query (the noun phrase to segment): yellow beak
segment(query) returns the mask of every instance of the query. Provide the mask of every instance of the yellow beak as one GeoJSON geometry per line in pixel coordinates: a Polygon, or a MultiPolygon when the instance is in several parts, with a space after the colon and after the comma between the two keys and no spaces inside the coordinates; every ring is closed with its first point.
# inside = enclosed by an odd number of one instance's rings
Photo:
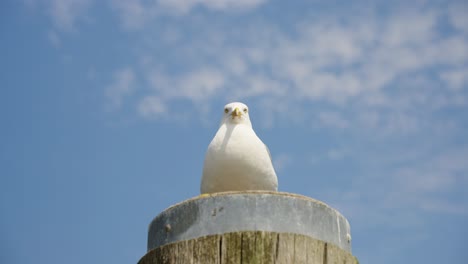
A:
{"type": "Polygon", "coordinates": [[[236,107],[232,113],[233,114],[231,114],[233,118],[236,117],[240,117],[242,114],[243,113],[239,110],[240,109],[236,107]]]}

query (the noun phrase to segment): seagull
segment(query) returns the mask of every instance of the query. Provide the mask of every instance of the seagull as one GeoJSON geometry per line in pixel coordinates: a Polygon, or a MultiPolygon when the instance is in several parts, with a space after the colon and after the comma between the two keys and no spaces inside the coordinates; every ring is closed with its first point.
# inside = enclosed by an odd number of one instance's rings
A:
{"type": "Polygon", "coordinates": [[[209,145],[206,153],[200,190],[202,194],[230,191],[258,190],[277,191],[278,182],[269,151],[266,145],[262,142],[253,129],[249,116],[249,110],[246,104],[238,102],[235,102],[225,105],[220,127],[209,145]]]}

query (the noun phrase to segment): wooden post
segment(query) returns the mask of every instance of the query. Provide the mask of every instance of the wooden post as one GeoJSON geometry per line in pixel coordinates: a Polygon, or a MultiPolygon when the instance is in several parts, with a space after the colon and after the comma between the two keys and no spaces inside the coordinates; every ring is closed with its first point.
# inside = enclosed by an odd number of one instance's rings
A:
{"type": "Polygon", "coordinates": [[[199,196],[168,208],[154,219],[150,225],[148,235],[148,252],[137,264],[196,263],[204,264],[279,263],[289,264],[293,263],[316,264],[358,264],[357,260],[351,253],[351,240],[349,222],[338,212],[324,203],[307,197],[294,194],[275,192],[251,191],[247,192],[233,192],[199,196]]]}

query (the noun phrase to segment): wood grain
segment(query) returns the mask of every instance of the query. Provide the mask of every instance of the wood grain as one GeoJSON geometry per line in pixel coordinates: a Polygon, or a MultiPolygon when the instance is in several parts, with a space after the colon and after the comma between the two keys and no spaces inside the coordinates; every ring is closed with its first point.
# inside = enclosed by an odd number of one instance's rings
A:
{"type": "Polygon", "coordinates": [[[248,231],[244,232],[236,232],[219,235],[213,235],[190,240],[181,241],[163,246],[149,251],[137,264],[262,264],[290,264],[294,263],[301,264],[358,264],[357,259],[348,252],[334,245],[299,234],[267,232],[259,231],[248,231]]]}

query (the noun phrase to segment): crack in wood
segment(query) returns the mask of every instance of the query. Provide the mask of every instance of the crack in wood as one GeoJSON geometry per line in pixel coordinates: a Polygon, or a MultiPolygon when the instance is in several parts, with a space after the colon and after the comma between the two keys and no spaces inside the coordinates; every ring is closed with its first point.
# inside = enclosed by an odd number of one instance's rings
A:
{"type": "Polygon", "coordinates": [[[218,247],[219,255],[219,263],[222,264],[223,260],[222,262],[223,249],[222,244],[223,246],[223,236],[220,236],[219,239],[219,249],[218,247]]]}
{"type": "Polygon", "coordinates": [[[243,262],[243,241],[244,233],[242,233],[240,239],[240,264],[244,263],[243,262]]]}
{"type": "Polygon", "coordinates": [[[278,258],[279,250],[280,237],[279,232],[276,236],[276,241],[275,256],[275,264],[278,258]]]}
{"type": "Polygon", "coordinates": [[[324,247],[323,260],[323,264],[328,264],[328,243],[324,243],[324,247]]]}

